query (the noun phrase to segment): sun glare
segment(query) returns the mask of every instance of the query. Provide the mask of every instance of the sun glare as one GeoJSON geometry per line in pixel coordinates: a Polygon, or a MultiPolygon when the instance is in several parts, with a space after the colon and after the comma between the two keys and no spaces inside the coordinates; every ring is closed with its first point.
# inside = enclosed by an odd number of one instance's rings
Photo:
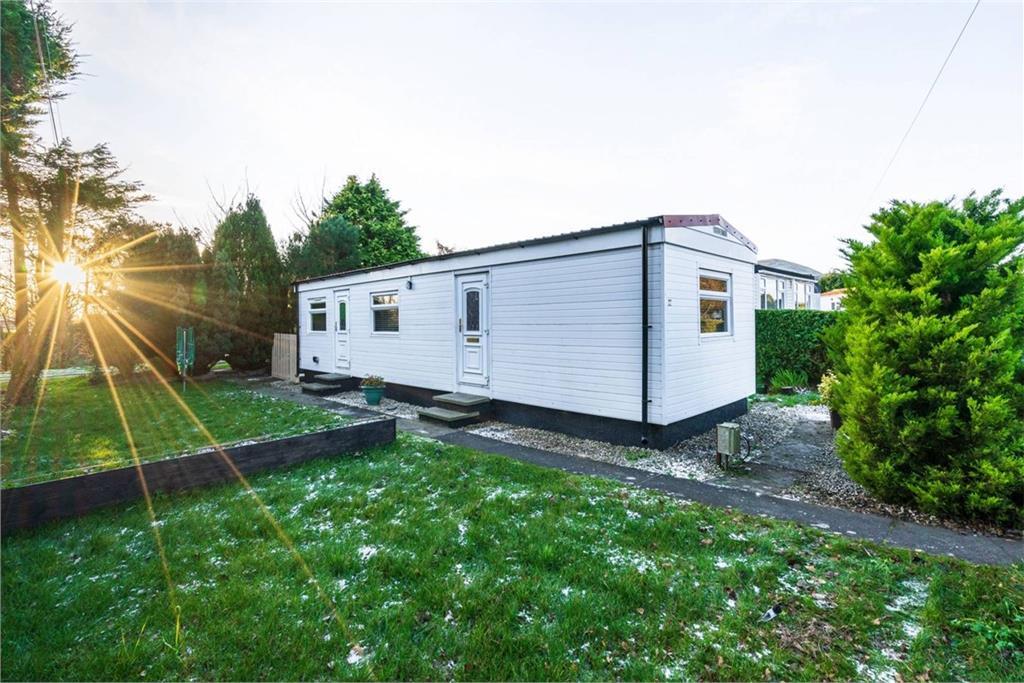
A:
{"type": "Polygon", "coordinates": [[[84,283],[86,278],[86,274],[83,268],[73,261],[68,261],[54,263],[51,273],[52,278],[61,284],[70,288],[80,288],[84,283]]]}

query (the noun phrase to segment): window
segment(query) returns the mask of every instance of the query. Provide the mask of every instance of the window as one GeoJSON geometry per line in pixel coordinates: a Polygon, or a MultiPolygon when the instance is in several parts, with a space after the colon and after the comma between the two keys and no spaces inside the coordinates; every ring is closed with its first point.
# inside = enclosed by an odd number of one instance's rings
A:
{"type": "Polygon", "coordinates": [[[726,334],[730,332],[730,318],[731,298],[730,275],[707,273],[702,271],[699,276],[700,330],[701,334],[726,334]]]}
{"type": "Polygon", "coordinates": [[[371,294],[371,308],[372,312],[373,332],[378,333],[399,333],[399,294],[395,291],[371,294]]]}
{"type": "Polygon", "coordinates": [[[760,280],[760,309],[773,309],[775,306],[775,293],[774,289],[775,285],[775,280],[762,277],[760,280]]]}
{"type": "Polygon", "coordinates": [[[480,291],[476,289],[470,289],[465,292],[466,301],[465,306],[466,316],[465,331],[470,332],[480,332],[480,291]]]}
{"type": "Polygon", "coordinates": [[[808,304],[808,284],[801,282],[795,282],[795,301],[797,309],[806,309],[808,304]]]}
{"type": "Polygon", "coordinates": [[[308,309],[308,319],[309,321],[308,328],[310,332],[326,332],[327,328],[327,304],[326,299],[309,300],[308,309]]]}
{"type": "Polygon", "coordinates": [[[337,330],[343,332],[347,330],[347,301],[343,300],[339,300],[337,303],[338,308],[337,315],[337,330]]]}

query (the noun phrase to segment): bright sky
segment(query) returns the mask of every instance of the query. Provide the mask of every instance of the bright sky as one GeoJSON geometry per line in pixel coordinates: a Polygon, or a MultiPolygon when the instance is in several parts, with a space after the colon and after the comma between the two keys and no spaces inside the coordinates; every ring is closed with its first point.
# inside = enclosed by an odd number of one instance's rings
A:
{"type": "Polygon", "coordinates": [[[983,0],[922,115],[878,192],[871,193],[972,7],[972,3],[548,4],[227,4],[57,3],[84,55],[83,76],[60,107],[64,131],[80,148],[103,140],[158,199],[145,210],[151,218],[190,225],[209,224],[211,193],[228,198],[246,183],[261,198],[277,238],[285,238],[299,224],[292,207],[299,191],[309,200],[339,187],[347,175],[376,172],[406,208],[430,252],[436,239],[463,249],[666,213],[720,213],[758,244],[761,258],[785,258],[823,270],[840,265],[837,239],[859,234],[871,210],[890,197],[930,200],[1003,186],[1014,196],[1024,193],[1024,35],[1021,3],[983,0]]]}

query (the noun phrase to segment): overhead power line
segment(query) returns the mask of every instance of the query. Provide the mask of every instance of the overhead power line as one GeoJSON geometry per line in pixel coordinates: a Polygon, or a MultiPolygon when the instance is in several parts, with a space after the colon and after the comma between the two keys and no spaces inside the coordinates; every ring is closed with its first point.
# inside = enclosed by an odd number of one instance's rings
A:
{"type": "Polygon", "coordinates": [[[872,197],[878,191],[920,116],[947,65],[973,17],[979,5],[981,0],[976,0],[971,11],[946,56],[918,109],[875,186],[872,191],[872,197]]]}
{"type": "Polygon", "coordinates": [[[38,15],[35,4],[30,2],[29,7],[32,14],[34,27],[36,45],[42,73],[54,138],[54,144],[58,144],[60,140],[58,132],[50,83],[49,78],[38,21],[38,15]]]}

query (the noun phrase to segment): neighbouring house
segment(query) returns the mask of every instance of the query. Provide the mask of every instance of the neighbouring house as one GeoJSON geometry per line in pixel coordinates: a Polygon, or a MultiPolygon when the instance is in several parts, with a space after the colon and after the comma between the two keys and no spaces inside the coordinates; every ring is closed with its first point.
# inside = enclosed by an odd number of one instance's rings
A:
{"type": "Polygon", "coordinates": [[[755,269],[758,279],[758,299],[755,307],[762,309],[821,309],[818,284],[822,273],[806,266],[782,259],[765,259],[757,262],[755,269]]]}
{"type": "Polygon", "coordinates": [[[820,294],[821,308],[823,310],[838,311],[843,309],[843,302],[846,292],[845,287],[824,292],[820,294]]]}
{"type": "Polygon", "coordinates": [[[746,412],[746,398],[755,391],[754,278],[756,246],[719,215],[659,216],[643,220],[318,277],[294,283],[298,304],[298,372],[317,389],[340,386],[354,388],[358,377],[373,374],[386,379],[388,396],[435,407],[424,411],[422,416],[458,423],[457,412],[488,412],[500,420],[618,442],[664,447],[746,412]]]}

